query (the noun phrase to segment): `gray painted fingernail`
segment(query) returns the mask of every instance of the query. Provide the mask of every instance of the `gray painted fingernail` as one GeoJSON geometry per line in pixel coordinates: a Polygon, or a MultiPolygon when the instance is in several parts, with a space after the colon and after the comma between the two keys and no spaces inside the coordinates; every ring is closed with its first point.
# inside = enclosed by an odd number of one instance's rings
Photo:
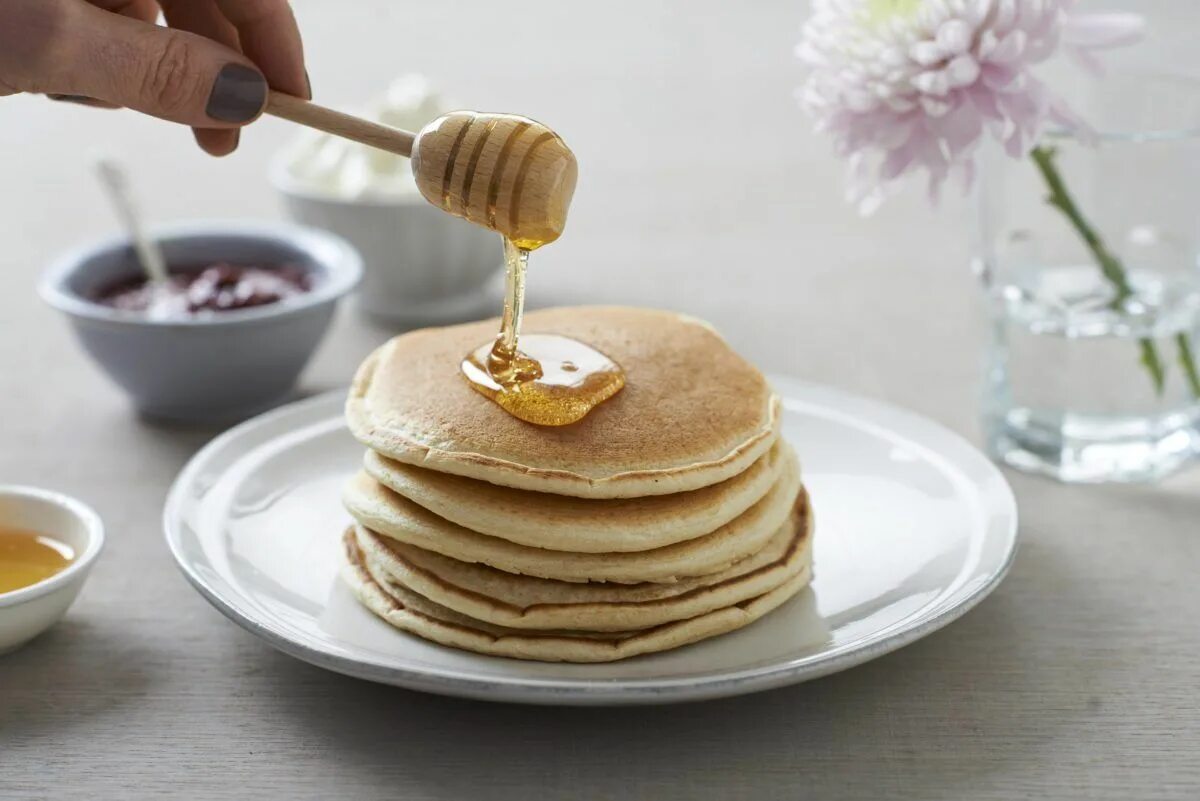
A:
{"type": "Polygon", "coordinates": [[[238,63],[231,63],[222,68],[215,81],[205,111],[212,119],[224,122],[237,123],[250,122],[260,114],[265,104],[268,90],[266,81],[262,74],[254,69],[238,63]]]}

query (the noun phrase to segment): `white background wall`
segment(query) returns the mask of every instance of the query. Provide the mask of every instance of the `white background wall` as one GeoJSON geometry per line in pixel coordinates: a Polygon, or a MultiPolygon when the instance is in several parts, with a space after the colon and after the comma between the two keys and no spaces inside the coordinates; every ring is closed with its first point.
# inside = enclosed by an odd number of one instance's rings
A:
{"type": "MultiPolygon", "coordinates": [[[[966,213],[952,196],[939,211],[929,209],[921,191],[907,192],[866,222],[841,202],[842,170],[825,140],[815,137],[791,96],[802,75],[791,52],[807,7],[803,2],[700,0],[618,0],[601,4],[533,1],[422,3],[388,0],[296,1],[317,100],[348,107],[371,98],[397,73],[423,71],[464,106],[523,112],[548,122],[570,142],[581,161],[581,178],[566,237],[537,256],[530,288],[533,304],[615,302],[672,306],[711,318],[760,364],[899,400],[966,430],[973,426],[978,346],[948,347],[947,336],[979,339],[978,309],[967,270],[966,213]],[[931,354],[913,361],[903,378],[882,370],[901,350],[931,354]],[[922,387],[941,377],[952,395],[934,403],[922,387]]],[[[245,132],[240,152],[219,162],[198,152],[187,131],[125,111],[101,112],[19,95],[0,103],[0,287],[30,297],[15,326],[49,314],[31,294],[38,271],[59,249],[111,230],[114,221],[88,171],[88,149],[98,145],[131,162],[138,190],[155,218],[278,216],[280,209],[265,176],[267,161],[291,133],[288,124],[267,118],[245,132]]],[[[1090,7],[1137,7],[1152,14],[1151,42],[1118,61],[1195,71],[1200,65],[1196,3],[1192,0],[1158,0],[1138,3],[1085,3],[1090,7]]],[[[27,382],[4,377],[22,357],[17,342],[0,340],[0,386],[27,393],[27,382]]],[[[315,372],[330,383],[347,379],[351,365],[324,355],[315,372]]]]}

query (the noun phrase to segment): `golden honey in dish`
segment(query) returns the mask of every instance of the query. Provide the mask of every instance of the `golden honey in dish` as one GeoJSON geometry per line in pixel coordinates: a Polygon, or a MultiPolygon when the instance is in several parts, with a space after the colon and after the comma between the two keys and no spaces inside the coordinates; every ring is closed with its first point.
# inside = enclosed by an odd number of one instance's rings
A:
{"type": "Polygon", "coordinates": [[[471,386],[517,418],[537,425],[560,426],[577,422],[624,387],[625,377],[621,367],[606,355],[575,339],[553,334],[521,334],[526,272],[530,248],[521,247],[506,237],[504,243],[506,270],[506,291],[500,331],[494,342],[485,343],[464,358],[460,368],[471,386]]]}
{"type": "Polygon", "coordinates": [[[0,526],[0,594],[14,591],[30,586],[53,576],[65,569],[73,560],[75,555],[73,549],[61,542],[33,531],[0,526]]]}

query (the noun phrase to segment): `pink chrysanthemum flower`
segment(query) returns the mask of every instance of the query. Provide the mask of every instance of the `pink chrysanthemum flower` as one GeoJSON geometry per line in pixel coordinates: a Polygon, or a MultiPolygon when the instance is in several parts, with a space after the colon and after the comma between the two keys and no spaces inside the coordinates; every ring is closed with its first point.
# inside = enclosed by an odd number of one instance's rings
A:
{"type": "Polygon", "coordinates": [[[799,96],[804,107],[816,118],[818,129],[832,134],[839,153],[850,161],[850,198],[867,210],[879,200],[881,188],[908,171],[925,169],[933,197],[952,172],[959,172],[967,184],[972,180],[974,154],[986,133],[996,137],[1012,157],[1027,155],[1048,123],[1078,129],[1085,128],[1063,101],[1034,75],[1033,70],[1063,47],[1091,69],[1097,65],[1091,50],[1129,43],[1140,35],[1142,18],[1132,14],[1072,14],[1076,0],[812,0],[813,11],[796,54],[812,70],[799,96]]]}

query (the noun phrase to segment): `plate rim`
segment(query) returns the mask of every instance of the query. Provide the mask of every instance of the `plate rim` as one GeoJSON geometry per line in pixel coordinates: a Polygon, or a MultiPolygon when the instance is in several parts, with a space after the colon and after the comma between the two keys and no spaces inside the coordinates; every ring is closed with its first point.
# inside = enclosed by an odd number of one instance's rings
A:
{"type": "Polygon", "coordinates": [[[784,660],[712,676],[640,679],[571,679],[513,676],[486,678],[452,669],[433,672],[424,668],[391,664],[366,658],[340,655],[298,640],[240,609],[202,576],[183,551],[181,510],[188,487],[212,456],[243,435],[287,417],[330,406],[341,406],[347,389],[335,389],[277,407],[226,430],[201,447],[180,470],[165,499],[162,518],[166,543],[179,570],[200,595],[231,621],[278,650],[310,664],[348,676],[425,692],[490,701],[567,705],[617,705],[686,702],[759,692],[826,676],[870,661],[913,643],[959,619],[992,593],[1009,573],[1019,547],[1019,514],[1013,490],[1001,471],[964,437],[935,421],[914,412],[846,390],[776,374],[769,378],[785,401],[790,394],[851,403],[857,409],[896,419],[940,438],[958,451],[952,463],[961,470],[960,456],[974,461],[986,482],[972,475],[971,484],[1001,507],[987,512],[1004,514],[1010,522],[1000,534],[1009,541],[1002,562],[979,583],[960,590],[961,596],[915,621],[899,622],[898,629],[873,641],[847,644],[835,652],[784,660]]]}

